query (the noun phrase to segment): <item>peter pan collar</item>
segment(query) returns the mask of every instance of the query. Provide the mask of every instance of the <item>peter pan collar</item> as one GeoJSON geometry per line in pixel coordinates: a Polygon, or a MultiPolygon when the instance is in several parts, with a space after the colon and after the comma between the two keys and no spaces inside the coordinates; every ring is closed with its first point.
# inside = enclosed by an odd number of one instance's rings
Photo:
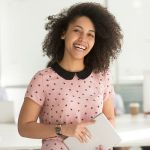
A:
{"type": "Polygon", "coordinates": [[[90,67],[85,67],[84,70],[77,72],[71,72],[64,69],[57,63],[55,63],[51,65],[51,68],[59,75],[63,78],[67,80],[69,80],[73,79],[73,78],[76,74],[79,79],[84,79],[88,77],[92,72],[92,68],[90,67]]]}

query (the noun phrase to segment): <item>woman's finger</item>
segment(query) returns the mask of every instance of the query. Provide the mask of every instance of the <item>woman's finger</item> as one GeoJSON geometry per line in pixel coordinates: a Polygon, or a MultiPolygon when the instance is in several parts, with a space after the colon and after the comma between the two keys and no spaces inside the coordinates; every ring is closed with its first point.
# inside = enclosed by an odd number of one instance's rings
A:
{"type": "Polygon", "coordinates": [[[92,136],[90,132],[87,128],[84,128],[84,131],[86,135],[90,140],[92,136]]]}
{"type": "Polygon", "coordinates": [[[98,145],[100,146],[96,147],[96,150],[104,150],[104,147],[102,145],[98,145]]]}

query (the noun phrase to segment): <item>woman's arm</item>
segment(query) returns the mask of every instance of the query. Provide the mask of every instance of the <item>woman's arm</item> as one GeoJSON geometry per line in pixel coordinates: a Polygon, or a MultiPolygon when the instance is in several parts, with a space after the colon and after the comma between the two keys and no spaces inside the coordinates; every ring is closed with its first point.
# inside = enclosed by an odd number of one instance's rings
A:
{"type": "Polygon", "coordinates": [[[42,107],[29,98],[25,98],[24,102],[21,109],[18,122],[18,130],[20,135],[24,137],[35,138],[41,139],[45,139],[51,137],[55,137],[56,135],[55,131],[55,127],[54,125],[50,125],[41,123],[37,123],[37,121],[41,108],[42,107]]]}
{"type": "Polygon", "coordinates": [[[115,121],[115,117],[114,108],[113,102],[111,98],[108,98],[108,99],[104,101],[103,108],[103,110],[102,111],[107,118],[112,124],[114,126],[115,121]]]}
{"type": "MultiPolygon", "coordinates": [[[[18,122],[18,130],[20,135],[24,137],[42,139],[44,139],[57,136],[55,130],[55,125],[44,124],[42,123],[37,123],[37,121],[39,114],[41,110],[41,106],[39,105],[29,98],[25,98],[25,100],[21,109],[18,122]]],[[[81,142],[86,142],[90,137],[90,133],[86,127],[87,126],[92,124],[96,122],[92,120],[91,121],[85,122],[83,122],[76,124],[62,125],[62,134],[66,136],[70,136],[75,137],[81,142]]]]}

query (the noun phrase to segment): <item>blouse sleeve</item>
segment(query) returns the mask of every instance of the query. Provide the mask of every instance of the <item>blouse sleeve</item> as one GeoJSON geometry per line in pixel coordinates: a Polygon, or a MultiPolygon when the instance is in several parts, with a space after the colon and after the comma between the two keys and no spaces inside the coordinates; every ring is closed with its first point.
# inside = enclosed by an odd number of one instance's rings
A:
{"type": "Polygon", "coordinates": [[[25,95],[25,97],[27,97],[31,99],[38,104],[42,106],[45,100],[45,95],[43,81],[43,75],[40,71],[34,75],[27,88],[25,95]]]}
{"type": "Polygon", "coordinates": [[[104,91],[103,100],[105,101],[110,98],[111,99],[113,99],[114,95],[115,95],[114,90],[114,88],[112,84],[112,80],[110,70],[106,71],[106,73],[104,75],[104,91]]]}

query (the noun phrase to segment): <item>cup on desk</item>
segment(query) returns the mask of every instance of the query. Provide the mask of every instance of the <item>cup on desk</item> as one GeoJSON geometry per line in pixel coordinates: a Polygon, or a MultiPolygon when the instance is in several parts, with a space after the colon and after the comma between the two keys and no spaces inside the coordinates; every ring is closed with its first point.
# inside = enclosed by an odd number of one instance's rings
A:
{"type": "Polygon", "coordinates": [[[132,116],[133,114],[133,116],[138,114],[139,112],[139,107],[140,107],[139,103],[130,103],[129,106],[129,111],[132,116]]]}

